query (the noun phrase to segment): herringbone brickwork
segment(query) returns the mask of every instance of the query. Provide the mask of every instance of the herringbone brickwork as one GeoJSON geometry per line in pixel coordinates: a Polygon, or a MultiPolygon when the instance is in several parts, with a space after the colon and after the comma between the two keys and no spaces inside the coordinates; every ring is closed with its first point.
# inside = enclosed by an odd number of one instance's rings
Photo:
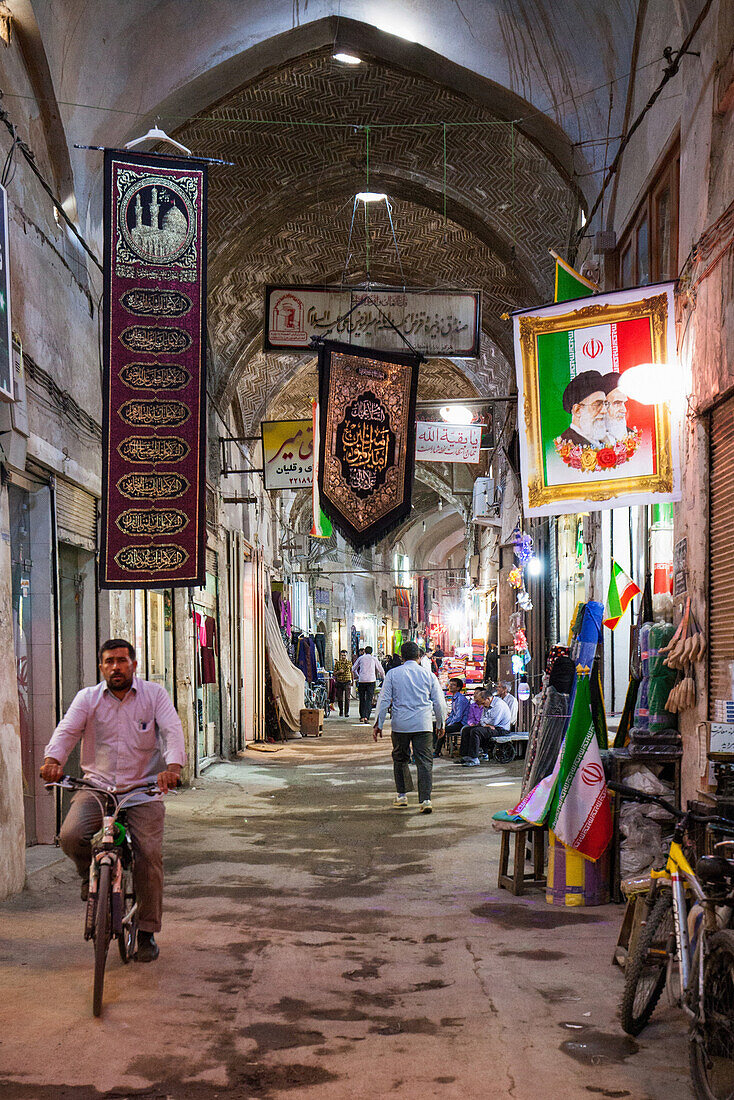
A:
{"type": "MultiPolygon", "coordinates": [[[[484,331],[497,352],[474,367],[472,382],[483,393],[494,383],[496,362],[511,356],[511,327],[500,315],[513,308],[550,298],[553,266],[547,248],[565,248],[577,203],[567,183],[521,129],[499,121],[485,108],[432,81],[373,61],[348,69],[320,51],[265,74],[182,127],[177,136],[197,152],[234,161],[235,167],[213,167],[209,179],[210,327],[216,366],[215,389],[227,401],[238,391],[246,421],[254,424],[271,396],[303,361],[299,355],[264,355],[260,350],[264,285],[269,282],[339,282],[344,272],[354,192],[368,187],[367,136],[362,126],[369,125],[369,187],[390,194],[403,277],[384,207],[369,210],[369,276],[375,282],[476,287],[484,291],[484,331]]],[[[362,206],[353,230],[348,282],[367,279],[367,243],[362,206]]]]}

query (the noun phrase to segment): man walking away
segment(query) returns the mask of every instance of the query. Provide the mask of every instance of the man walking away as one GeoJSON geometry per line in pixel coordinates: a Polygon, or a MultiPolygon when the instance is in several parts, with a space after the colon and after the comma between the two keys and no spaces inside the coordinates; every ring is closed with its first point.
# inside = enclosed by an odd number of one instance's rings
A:
{"type": "Polygon", "coordinates": [[[369,724],[377,678],[385,680],[385,672],[379,660],[373,656],[372,646],[366,646],[363,655],[358,658],[353,667],[353,671],[357,681],[359,701],[360,724],[369,724]]]}
{"type": "Polygon", "coordinates": [[[441,737],[434,736],[434,757],[439,757],[448,734],[460,732],[468,720],[470,705],[468,697],[464,694],[464,681],[459,678],[452,678],[449,682],[449,686],[452,696],[452,703],[447,718],[444,732],[441,737]]]}
{"type": "Polygon", "coordinates": [[[432,725],[434,716],[438,735],[442,735],[446,711],[444,697],[437,678],[429,671],[421,667],[421,652],[414,642],[407,642],[400,648],[404,664],[388,672],[380,696],[374,730],[374,739],[381,737],[387,710],[391,708],[393,770],[396,789],[395,807],[407,807],[406,774],[412,749],[417,764],[419,807],[421,813],[432,813],[431,795],[432,791],[433,745],[432,725]]]}
{"type": "Polygon", "coordinates": [[[517,722],[519,707],[518,700],[512,695],[510,690],[511,686],[508,682],[501,681],[497,683],[496,695],[507,704],[510,712],[510,728],[514,728],[517,722]]]}
{"type": "Polygon", "coordinates": [[[352,666],[346,650],[342,650],[339,657],[334,666],[334,673],[336,685],[336,694],[340,717],[349,717],[349,709],[351,693],[351,685],[353,678],[352,666]]]}
{"type": "MultiPolygon", "coordinates": [[[[74,745],[81,739],[81,765],[84,776],[98,784],[122,788],[155,781],[162,792],[178,785],[180,772],[186,760],[181,722],[164,687],[136,677],[135,650],[126,639],[110,639],[103,644],[99,653],[99,667],[104,682],[79,691],[47,744],[40,776],[49,783],[61,780],[64,765],[74,745]]],[[[142,790],[127,800],[125,810],[135,856],[134,875],[139,921],[137,961],[153,962],[160,953],[153,934],[161,929],[163,881],[162,845],[165,810],[160,796],[151,797],[142,790]]],[[[81,879],[82,900],[87,900],[92,838],[102,824],[102,813],[95,797],[84,791],[76,792],[60,832],[60,848],[74,861],[81,879]]]]}

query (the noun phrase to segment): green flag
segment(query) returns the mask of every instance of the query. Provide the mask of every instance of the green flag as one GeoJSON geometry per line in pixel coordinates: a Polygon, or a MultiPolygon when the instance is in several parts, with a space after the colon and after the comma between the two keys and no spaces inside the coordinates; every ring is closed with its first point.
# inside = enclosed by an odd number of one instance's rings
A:
{"type": "Polygon", "coordinates": [[[599,291],[598,285],[587,279],[578,272],[551,250],[556,261],[554,302],[559,302],[572,300],[587,297],[599,291]]]}

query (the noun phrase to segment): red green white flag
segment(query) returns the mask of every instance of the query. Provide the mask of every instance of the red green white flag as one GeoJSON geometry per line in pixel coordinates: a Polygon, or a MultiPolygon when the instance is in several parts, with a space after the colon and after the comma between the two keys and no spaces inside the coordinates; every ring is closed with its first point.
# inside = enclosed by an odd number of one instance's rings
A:
{"type": "Polygon", "coordinates": [[[579,273],[565,261],[555,251],[549,250],[556,260],[555,277],[554,302],[560,302],[582,298],[599,291],[599,286],[579,273]]]}
{"type": "Polygon", "coordinates": [[[613,630],[615,629],[626,610],[633,597],[640,593],[640,589],[624,570],[613,560],[610,581],[604,615],[603,624],[613,630]]]}
{"type": "Polygon", "coordinates": [[[564,844],[591,859],[597,860],[605,851],[612,837],[612,816],[598,741],[596,736],[591,706],[590,679],[587,671],[578,676],[572,713],[560,756],[560,764],[555,791],[547,817],[548,826],[564,844]]]}
{"type": "Polygon", "coordinates": [[[314,398],[312,402],[313,434],[313,471],[312,494],[313,522],[310,536],[316,538],[330,538],[333,532],[333,527],[331,521],[321,508],[318,484],[319,429],[319,408],[318,403],[314,398]]]}

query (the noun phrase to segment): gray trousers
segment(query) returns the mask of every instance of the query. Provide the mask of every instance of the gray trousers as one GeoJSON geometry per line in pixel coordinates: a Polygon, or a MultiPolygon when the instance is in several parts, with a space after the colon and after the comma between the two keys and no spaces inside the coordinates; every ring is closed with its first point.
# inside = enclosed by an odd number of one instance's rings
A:
{"type": "MultiPolygon", "coordinates": [[[[153,933],[161,930],[163,879],[162,848],[165,808],[161,799],[126,808],[125,812],[134,850],[134,884],[138,903],[139,929],[153,933]]],[[[79,790],[73,797],[71,805],[62,826],[59,837],[60,845],[65,854],[73,860],[81,878],[87,877],[91,860],[91,837],[101,828],[102,816],[98,803],[91,794],[79,790]]]]}
{"type": "Polygon", "coordinates": [[[393,748],[392,753],[394,776],[397,793],[401,795],[412,789],[412,781],[408,767],[411,754],[411,744],[417,767],[419,803],[431,799],[432,786],[433,752],[433,731],[400,733],[393,731],[391,735],[393,748]]]}

